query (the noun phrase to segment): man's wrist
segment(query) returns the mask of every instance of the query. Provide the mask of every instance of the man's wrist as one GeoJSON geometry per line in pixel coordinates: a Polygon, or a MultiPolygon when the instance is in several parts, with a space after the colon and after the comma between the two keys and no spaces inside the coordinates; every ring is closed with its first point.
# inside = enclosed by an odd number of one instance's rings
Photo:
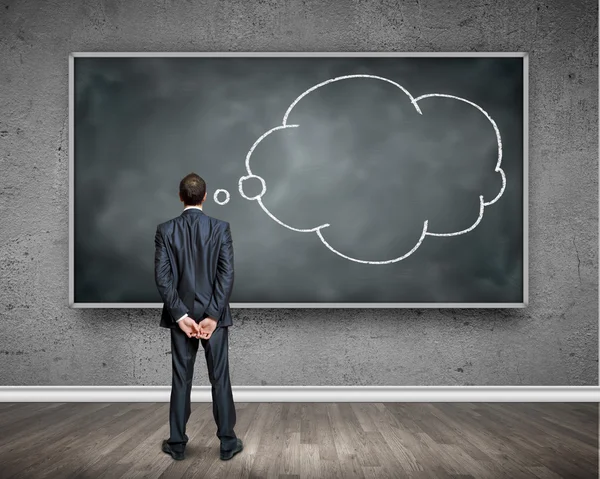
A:
{"type": "Polygon", "coordinates": [[[186,314],[177,320],[176,321],[177,323],[186,318],[187,316],[188,318],[188,314],[186,312],[186,314]]]}

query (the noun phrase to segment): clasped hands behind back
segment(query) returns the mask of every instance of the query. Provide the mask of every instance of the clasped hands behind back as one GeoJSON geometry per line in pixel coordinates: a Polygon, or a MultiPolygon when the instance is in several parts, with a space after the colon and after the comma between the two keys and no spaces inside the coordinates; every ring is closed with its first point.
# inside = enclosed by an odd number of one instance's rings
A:
{"type": "Polygon", "coordinates": [[[198,323],[192,318],[188,316],[177,323],[180,328],[189,338],[204,339],[208,340],[216,328],[217,324],[217,320],[207,317],[198,323]]]}

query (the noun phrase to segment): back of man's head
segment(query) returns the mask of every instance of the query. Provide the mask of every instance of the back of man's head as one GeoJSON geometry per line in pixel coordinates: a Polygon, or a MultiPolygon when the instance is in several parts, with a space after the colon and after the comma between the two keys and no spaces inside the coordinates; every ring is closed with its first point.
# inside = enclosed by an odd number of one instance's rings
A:
{"type": "Polygon", "coordinates": [[[194,206],[199,205],[204,201],[206,192],[206,184],[203,178],[195,173],[190,173],[181,180],[179,187],[179,193],[181,201],[183,201],[186,206],[194,206]]]}

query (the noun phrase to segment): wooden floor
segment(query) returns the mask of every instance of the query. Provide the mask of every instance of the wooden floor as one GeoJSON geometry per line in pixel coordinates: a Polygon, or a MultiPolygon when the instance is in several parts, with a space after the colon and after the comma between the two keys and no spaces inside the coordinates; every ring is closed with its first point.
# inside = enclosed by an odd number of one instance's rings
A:
{"type": "Polygon", "coordinates": [[[193,403],[187,431],[189,438],[185,461],[175,461],[161,451],[161,440],[168,437],[168,403],[17,403],[0,403],[0,478],[87,478],[91,479],[144,478],[366,478],[561,478],[598,479],[598,403],[360,403],[238,403],[236,432],[245,442],[245,450],[226,463],[218,459],[219,445],[210,403],[193,403]]]}

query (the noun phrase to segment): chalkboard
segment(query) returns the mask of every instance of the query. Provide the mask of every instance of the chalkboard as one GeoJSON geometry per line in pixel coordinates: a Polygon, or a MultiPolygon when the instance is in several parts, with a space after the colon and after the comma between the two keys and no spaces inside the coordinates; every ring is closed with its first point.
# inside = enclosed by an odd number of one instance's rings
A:
{"type": "Polygon", "coordinates": [[[527,220],[526,209],[527,55],[517,54],[137,54],[80,53],[70,55],[71,207],[70,303],[76,307],[160,307],[160,299],[153,279],[155,226],[181,213],[183,206],[178,197],[179,180],[192,171],[205,178],[209,194],[203,212],[231,223],[235,260],[235,283],[231,301],[235,307],[521,307],[527,304],[527,220]]]}

